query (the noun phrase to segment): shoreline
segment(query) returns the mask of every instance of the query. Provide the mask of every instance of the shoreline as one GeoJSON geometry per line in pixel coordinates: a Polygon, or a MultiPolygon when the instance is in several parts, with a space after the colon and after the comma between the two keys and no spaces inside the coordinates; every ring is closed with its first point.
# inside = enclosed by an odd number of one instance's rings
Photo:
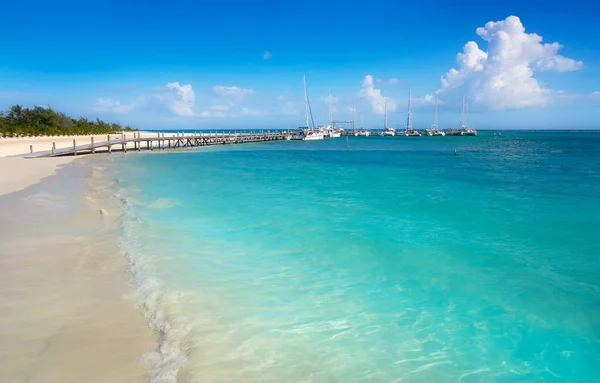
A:
{"type": "Polygon", "coordinates": [[[94,162],[83,156],[46,159],[0,158],[0,173],[9,175],[0,181],[0,208],[4,212],[0,224],[0,292],[0,343],[4,346],[0,352],[0,381],[60,382],[69,381],[102,382],[146,382],[150,365],[143,358],[157,348],[157,335],[149,327],[142,311],[132,298],[132,281],[127,261],[118,244],[119,203],[109,196],[100,179],[94,176],[94,162]],[[105,209],[109,214],[101,215],[98,209],[105,209]]]}

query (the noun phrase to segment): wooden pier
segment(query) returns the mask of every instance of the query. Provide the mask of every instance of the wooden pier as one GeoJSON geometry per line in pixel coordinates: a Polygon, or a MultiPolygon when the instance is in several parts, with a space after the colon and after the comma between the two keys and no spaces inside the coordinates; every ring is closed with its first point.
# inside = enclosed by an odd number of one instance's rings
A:
{"type": "Polygon", "coordinates": [[[115,139],[108,135],[106,141],[94,142],[94,137],[89,137],[90,143],[78,145],[77,140],[73,140],[73,146],[66,148],[56,148],[54,142],[51,150],[33,152],[23,157],[28,158],[52,157],[95,153],[99,151],[109,152],[116,151],[126,152],[130,150],[136,151],[147,150],[162,150],[172,148],[184,148],[219,145],[265,142],[288,139],[289,133],[280,131],[252,131],[241,133],[180,133],[174,134],[156,133],[156,137],[142,137],[137,132],[129,133],[122,133],[120,138],[115,139]]]}

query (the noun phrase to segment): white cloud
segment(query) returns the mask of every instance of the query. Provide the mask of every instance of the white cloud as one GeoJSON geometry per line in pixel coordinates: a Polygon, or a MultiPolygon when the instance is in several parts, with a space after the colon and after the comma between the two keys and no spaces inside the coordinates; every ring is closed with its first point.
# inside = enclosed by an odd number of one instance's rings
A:
{"type": "Polygon", "coordinates": [[[373,82],[373,77],[370,75],[366,75],[363,81],[362,88],[360,91],[361,96],[367,99],[370,103],[374,111],[378,114],[384,114],[386,100],[387,98],[387,106],[388,112],[394,111],[396,108],[396,104],[394,100],[388,97],[383,96],[380,89],[375,88],[373,82]]]}
{"type": "Polygon", "coordinates": [[[268,51],[264,51],[263,56],[263,60],[268,60],[273,57],[272,53],[268,51]]]}
{"type": "Polygon", "coordinates": [[[391,85],[399,85],[403,84],[403,81],[399,79],[395,78],[391,78],[387,80],[387,83],[391,85]]]}
{"type": "Polygon", "coordinates": [[[180,116],[194,116],[195,96],[192,85],[180,85],[179,82],[174,82],[166,84],[167,91],[162,99],[166,101],[171,111],[180,116]]]}
{"type": "Polygon", "coordinates": [[[117,113],[126,113],[130,111],[134,108],[134,104],[126,105],[121,104],[118,100],[99,98],[94,106],[94,110],[99,111],[117,113]]]}
{"type": "Polygon", "coordinates": [[[457,55],[458,69],[452,68],[441,78],[442,86],[437,92],[451,98],[459,98],[466,95],[471,102],[491,110],[511,109],[546,105],[550,90],[543,88],[533,76],[535,71],[550,71],[563,72],[577,70],[583,68],[583,63],[557,54],[562,46],[558,43],[542,44],[542,37],[534,33],[526,33],[523,25],[517,16],[509,16],[503,21],[489,22],[483,27],[477,28],[476,33],[488,43],[487,53],[480,49],[476,42],[470,40],[463,48],[463,52],[457,55]]]}
{"type": "Polygon", "coordinates": [[[231,108],[227,105],[212,105],[210,109],[214,111],[227,111],[231,108]]]}
{"type": "Polygon", "coordinates": [[[214,94],[221,97],[241,97],[253,94],[256,92],[252,89],[243,89],[236,86],[214,86],[212,89],[214,94]]]}

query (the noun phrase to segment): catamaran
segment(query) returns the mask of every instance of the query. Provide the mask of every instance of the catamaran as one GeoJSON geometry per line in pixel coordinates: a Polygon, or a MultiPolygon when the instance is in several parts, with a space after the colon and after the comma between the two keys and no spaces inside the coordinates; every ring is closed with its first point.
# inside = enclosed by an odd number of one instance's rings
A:
{"type": "Polygon", "coordinates": [[[403,135],[406,136],[421,136],[422,134],[418,131],[414,129],[413,130],[412,123],[411,102],[411,90],[409,89],[408,109],[407,118],[407,124],[405,130],[403,131],[403,135]]]}
{"type": "Polygon", "coordinates": [[[396,135],[396,131],[394,128],[388,127],[387,105],[387,98],[385,99],[384,108],[384,129],[382,133],[382,136],[394,136],[396,135]]]}
{"type": "Polygon", "coordinates": [[[475,136],[477,135],[477,131],[468,127],[468,107],[465,101],[465,97],[463,95],[461,114],[461,127],[459,131],[461,135],[470,136],[475,136]]]}
{"type": "Polygon", "coordinates": [[[434,121],[432,126],[431,129],[426,129],[426,132],[428,136],[445,136],[445,133],[438,128],[438,98],[436,97],[435,105],[434,110],[434,121]]]}
{"type": "Polygon", "coordinates": [[[304,127],[300,127],[298,133],[294,137],[294,139],[303,140],[321,140],[324,138],[324,134],[322,130],[315,126],[314,122],[307,92],[306,77],[305,75],[303,76],[304,88],[305,107],[306,113],[306,124],[304,127]]]}

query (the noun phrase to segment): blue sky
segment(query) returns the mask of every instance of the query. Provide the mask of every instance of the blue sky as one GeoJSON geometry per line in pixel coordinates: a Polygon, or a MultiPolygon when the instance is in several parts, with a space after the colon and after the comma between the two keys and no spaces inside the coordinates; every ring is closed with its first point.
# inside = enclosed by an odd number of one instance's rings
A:
{"type": "Polygon", "coordinates": [[[432,123],[434,98],[440,99],[440,127],[457,128],[462,95],[469,99],[469,123],[476,128],[600,128],[600,34],[594,24],[600,7],[589,1],[511,1],[462,3],[381,1],[365,2],[268,1],[246,2],[115,2],[13,2],[3,5],[0,35],[4,37],[0,54],[0,109],[7,109],[11,104],[48,105],[73,115],[98,116],[145,129],[293,128],[303,124],[302,74],[306,74],[315,121],[324,123],[327,117],[327,90],[332,88],[334,119],[350,119],[353,101],[356,106],[356,120],[366,119],[370,128],[383,125],[383,99],[388,99],[389,122],[396,127],[404,125],[409,87],[414,95],[414,126],[423,129],[432,123]]]}

